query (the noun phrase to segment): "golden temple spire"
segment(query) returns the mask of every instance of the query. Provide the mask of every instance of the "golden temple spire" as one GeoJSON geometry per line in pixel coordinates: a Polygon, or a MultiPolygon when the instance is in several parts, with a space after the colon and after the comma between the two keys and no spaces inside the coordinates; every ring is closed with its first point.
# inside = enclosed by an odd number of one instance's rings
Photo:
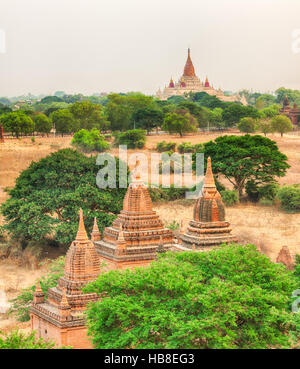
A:
{"type": "Polygon", "coordinates": [[[80,209],[79,225],[77,235],[75,241],[87,241],[88,239],[88,238],[84,224],[83,217],[83,212],[81,208],[80,209]]]}

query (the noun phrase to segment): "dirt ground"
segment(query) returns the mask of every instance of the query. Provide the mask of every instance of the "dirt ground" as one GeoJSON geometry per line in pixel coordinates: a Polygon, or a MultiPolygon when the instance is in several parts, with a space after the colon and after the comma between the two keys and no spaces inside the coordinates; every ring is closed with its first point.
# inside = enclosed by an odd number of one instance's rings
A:
{"type": "MultiPolygon", "coordinates": [[[[227,207],[226,212],[227,219],[231,224],[234,233],[241,242],[259,244],[264,253],[274,261],[282,245],[288,245],[292,253],[300,253],[300,214],[287,214],[275,207],[266,207],[250,204],[240,204],[233,207],[227,207]]],[[[12,139],[7,139],[4,144],[0,144],[0,205],[7,197],[4,188],[13,186],[20,172],[29,166],[32,161],[37,161],[48,154],[63,148],[70,147],[71,137],[42,138],[38,136],[33,143],[30,138],[24,138],[20,140],[12,139]]],[[[10,261],[6,260],[0,262],[0,291],[5,291],[7,299],[15,297],[22,288],[27,287],[35,283],[39,277],[45,273],[45,269],[30,270],[16,265],[10,261]]],[[[282,184],[293,184],[300,183],[300,136],[287,135],[282,138],[277,135],[268,136],[277,142],[280,150],[287,155],[288,161],[291,166],[285,177],[278,180],[282,184]]],[[[154,206],[164,222],[170,223],[175,219],[179,224],[182,219],[185,227],[192,218],[193,200],[179,200],[174,202],[164,203],[156,203],[154,206]]],[[[157,142],[164,140],[179,143],[183,142],[200,143],[215,139],[220,134],[202,133],[183,137],[169,135],[151,136],[147,137],[146,147],[143,151],[149,156],[154,150],[157,142]]],[[[30,331],[30,324],[17,322],[5,314],[0,314],[0,330],[7,331],[17,327],[26,331],[30,331]]],[[[112,153],[117,155],[117,150],[113,148],[112,153]]],[[[128,150],[129,155],[134,151],[128,150]]],[[[4,221],[0,217],[0,223],[4,221]]]]}

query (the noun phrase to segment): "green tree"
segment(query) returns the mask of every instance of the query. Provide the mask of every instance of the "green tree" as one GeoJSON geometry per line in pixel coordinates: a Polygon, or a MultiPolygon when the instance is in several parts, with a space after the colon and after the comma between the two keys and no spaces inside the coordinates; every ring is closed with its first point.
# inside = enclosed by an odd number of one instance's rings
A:
{"type": "Polygon", "coordinates": [[[21,134],[26,134],[30,133],[34,131],[34,123],[30,117],[22,113],[16,112],[10,112],[12,113],[7,113],[0,116],[0,123],[3,127],[4,132],[11,132],[16,135],[17,139],[21,134]]]}
{"type": "Polygon", "coordinates": [[[230,105],[224,109],[223,114],[223,119],[225,123],[226,127],[231,127],[237,124],[242,118],[246,117],[250,117],[255,119],[259,118],[259,114],[258,110],[251,106],[245,106],[237,104],[232,104],[230,105]]]}
{"type": "Polygon", "coordinates": [[[244,117],[246,118],[242,118],[238,124],[237,127],[241,132],[248,133],[255,133],[256,129],[256,123],[255,119],[248,117],[244,117]]]}
{"type": "Polygon", "coordinates": [[[281,138],[283,135],[283,134],[289,132],[293,130],[293,126],[291,121],[287,116],[283,115],[280,115],[273,118],[272,117],[271,123],[271,127],[273,132],[277,132],[281,134],[281,138]]]}
{"type": "Polygon", "coordinates": [[[212,126],[218,128],[224,128],[225,125],[223,121],[223,109],[221,108],[216,108],[211,111],[210,110],[209,117],[209,121],[212,126]]]}
{"type": "Polygon", "coordinates": [[[249,135],[238,136],[232,135],[219,137],[214,141],[210,141],[204,144],[204,151],[206,157],[210,156],[212,160],[213,171],[215,175],[223,175],[231,182],[241,197],[244,188],[247,181],[253,180],[257,185],[261,185],[275,182],[275,177],[283,177],[290,166],[287,162],[287,156],[280,152],[276,143],[268,138],[258,135],[251,136],[249,135]]]}
{"type": "Polygon", "coordinates": [[[39,113],[40,114],[36,114],[33,116],[33,120],[35,125],[35,131],[43,134],[46,133],[46,134],[50,133],[52,126],[52,124],[50,120],[45,114],[39,113]]]}
{"type": "Polygon", "coordinates": [[[265,256],[257,252],[256,247],[252,245],[245,246],[231,245],[207,252],[166,253],[148,267],[122,271],[112,271],[100,275],[96,281],[86,286],[83,291],[90,293],[95,292],[102,298],[89,306],[87,313],[88,329],[96,348],[109,349],[115,348],[158,349],[196,349],[290,348],[292,343],[291,337],[288,333],[289,329],[295,332],[295,327],[291,324],[292,314],[288,309],[291,293],[297,286],[297,281],[291,272],[286,270],[284,266],[273,263],[265,256]]]}
{"type": "Polygon", "coordinates": [[[5,228],[11,236],[25,242],[32,240],[42,240],[46,238],[54,239],[59,244],[69,244],[74,240],[77,231],[79,208],[83,209],[87,228],[90,232],[93,222],[93,218],[97,216],[99,226],[102,230],[106,226],[110,225],[122,208],[122,203],[126,189],[118,188],[119,184],[118,175],[119,162],[116,158],[116,170],[117,188],[99,189],[96,184],[96,176],[101,166],[96,165],[96,157],[87,157],[83,154],[71,149],[64,149],[53,153],[37,162],[32,162],[28,168],[22,172],[16,180],[16,185],[9,192],[10,198],[3,203],[0,209],[6,220],[5,228]]]}
{"type": "Polygon", "coordinates": [[[263,119],[263,118],[258,121],[258,130],[264,134],[266,137],[267,133],[273,132],[272,131],[271,123],[270,119],[263,119]]]}
{"type": "Polygon", "coordinates": [[[89,101],[80,101],[75,103],[71,105],[70,110],[75,119],[79,121],[79,127],[83,129],[89,129],[96,128],[101,130],[108,128],[108,122],[103,113],[101,105],[97,104],[94,104],[89,101]]]}
{"type": "Polygon", "coordinates": [[[154,107],[145,107],[134,111],[131,118],[134,122],[137,128],[141,129],[145,129],[148,133],[154,128],[161,126],[161,125],[163,121],[163,111],[154,107]]]}
{"type": "Polygon", "coordinates": [[[195,118],[189,113],[185,112],[187,113],[182,114],[176,113],[169,113],[165,116],[164,121],[162,128],[162,129],[167,131],[171,134],[174,133],[178,133],[181,137],[185,134],[183,133],[192,132],[196,132],[197,130],[197,122],[195,118]]]}
{"type": "Polygon", "coordinates": [[[123,132],[115,134],[115,138],[114,143],[115,146],[122,145],[127,145],[127,148],[130,149],[138,148],[141,149],[144,147],[146,140],[146,131],[139,129],[135,129],[131,130],[127,130],[126,132],[123,132]]]}
{"type": "Polygon", "coordinates": [[[75,132],[79,127],[79,123],[74,118],[71,112],[67,109],[59,109],[51,113],[50,118],[54,126],[57,133],[61,133],[62,136],[67,133],[75,132]]]}
{"type": "Polygon", "coordinates": [[[108,143],[100,133],[100,131],[94,128],[94,129],[90,130],[90,131],[83,129],[82,129],[74,134],[71,144],[87,153],[94,151],[101,152],[103,152],[109,149],[109,147],[110,147],[108,143]]]}

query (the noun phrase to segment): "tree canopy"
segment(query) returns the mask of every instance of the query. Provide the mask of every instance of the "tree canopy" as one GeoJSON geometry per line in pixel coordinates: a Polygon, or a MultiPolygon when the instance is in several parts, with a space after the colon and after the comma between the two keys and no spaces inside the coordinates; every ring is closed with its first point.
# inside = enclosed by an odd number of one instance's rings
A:
{"type": "Polygon", "coordinates": [[[286,270],[284,266],[272,263],[269,258],[257,252],[255,246],[228,245],[209,252],[200,252],[166,253],[148,267],[122,271],[113,271],[100,275],[97,280],[84,288],[85,292],[94,292],[100,295],[102,299],[88,307],[87,318],[89,332],[96,348],[107,349],[117,348],[154,349],[196,349],[271,348],[291,348],[291,338],[288,332],[294,330],[291,313],[287,310],[291,294],[297,287],[297,282],[292,273],[286,270]]]}
{"type": "Polygon", "coordinates": [[[287,162],[287,156],[280,152],[276,143],[268,138],[260,135],[255,135],[251,136],[247,134],[242,136],[221,136],[204,144],[204,151],[206,157],[210,156],[212,160],[213,171],[215,175],[223,175],[232,183],[235,189],[239,191],[241,197],[246,182],[252,180],[258,185],[274,182],[276,177],[283,177],[290,166],[287,162]]]}
{"type": "MultiPolygon", "coordinates": [[[[99,189],[96,184],[96,176],[101,166],[96,165],[96,157],[87,157],[73,149],[64,149],[53,153],[37,162],[32,162],[29,167],[20,174],[16,181],[16,185],[9,191],[10,197],[2,204],[0,209],[6,220],[5,229],[14,237],[26,241],[48,238],[56,240],[58,244],[68,244],[74,240],[77,231],[79,208],[83,209],[87,229],[92,230],[93,218],[97,216],[99,228],[102,229],[110,224],[122,208],[122,203],[126,189],[99,189]]],[[[116,158],[117,168],[120,162],[116,158]]],[[[117,187],[118,185],[118,169],[117,170],[117,187]]]]}

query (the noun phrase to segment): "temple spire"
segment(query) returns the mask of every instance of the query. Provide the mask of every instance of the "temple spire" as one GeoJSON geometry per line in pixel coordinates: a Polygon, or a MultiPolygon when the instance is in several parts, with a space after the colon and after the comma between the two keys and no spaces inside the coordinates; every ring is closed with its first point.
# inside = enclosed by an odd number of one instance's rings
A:
{"type": "Polygon", "coordinates": [[[204,180],[204,189],[216,189],[216,187],[212,170],[211,162],[211,158],[209,156],[207,160],[207,165],[206,174],[204,180]]]}
{"type": "Polygon", "coordinates": [[[187,60],[185,65],[184,70],[183,76],[194,77],[196,76],[195,73],[194,67],[190,56],[190,48],[188,48],[188,55],[187,60]]]}
{"type": "Polygon", "coordinates": [[[83,212],[81,208],[80,209],[79,223],[77,235],[75,241],[88,241],[88,238],[84,224],[83,217],[83,212]]]}
{"type": "Polygon", "coordinates": [[[101,238],[100,232],[98,226],[96,217],[94,217],[94,222],[92,231],[91,236],[91,240],[94,241],[99,241],[101,238]]]}
{"type": "Polygon", "coordinates": [[[205,85],[204,86],[206,87],[210,87],[209,80],[208,82],[208,78],[206,75],[205,85]]]}

